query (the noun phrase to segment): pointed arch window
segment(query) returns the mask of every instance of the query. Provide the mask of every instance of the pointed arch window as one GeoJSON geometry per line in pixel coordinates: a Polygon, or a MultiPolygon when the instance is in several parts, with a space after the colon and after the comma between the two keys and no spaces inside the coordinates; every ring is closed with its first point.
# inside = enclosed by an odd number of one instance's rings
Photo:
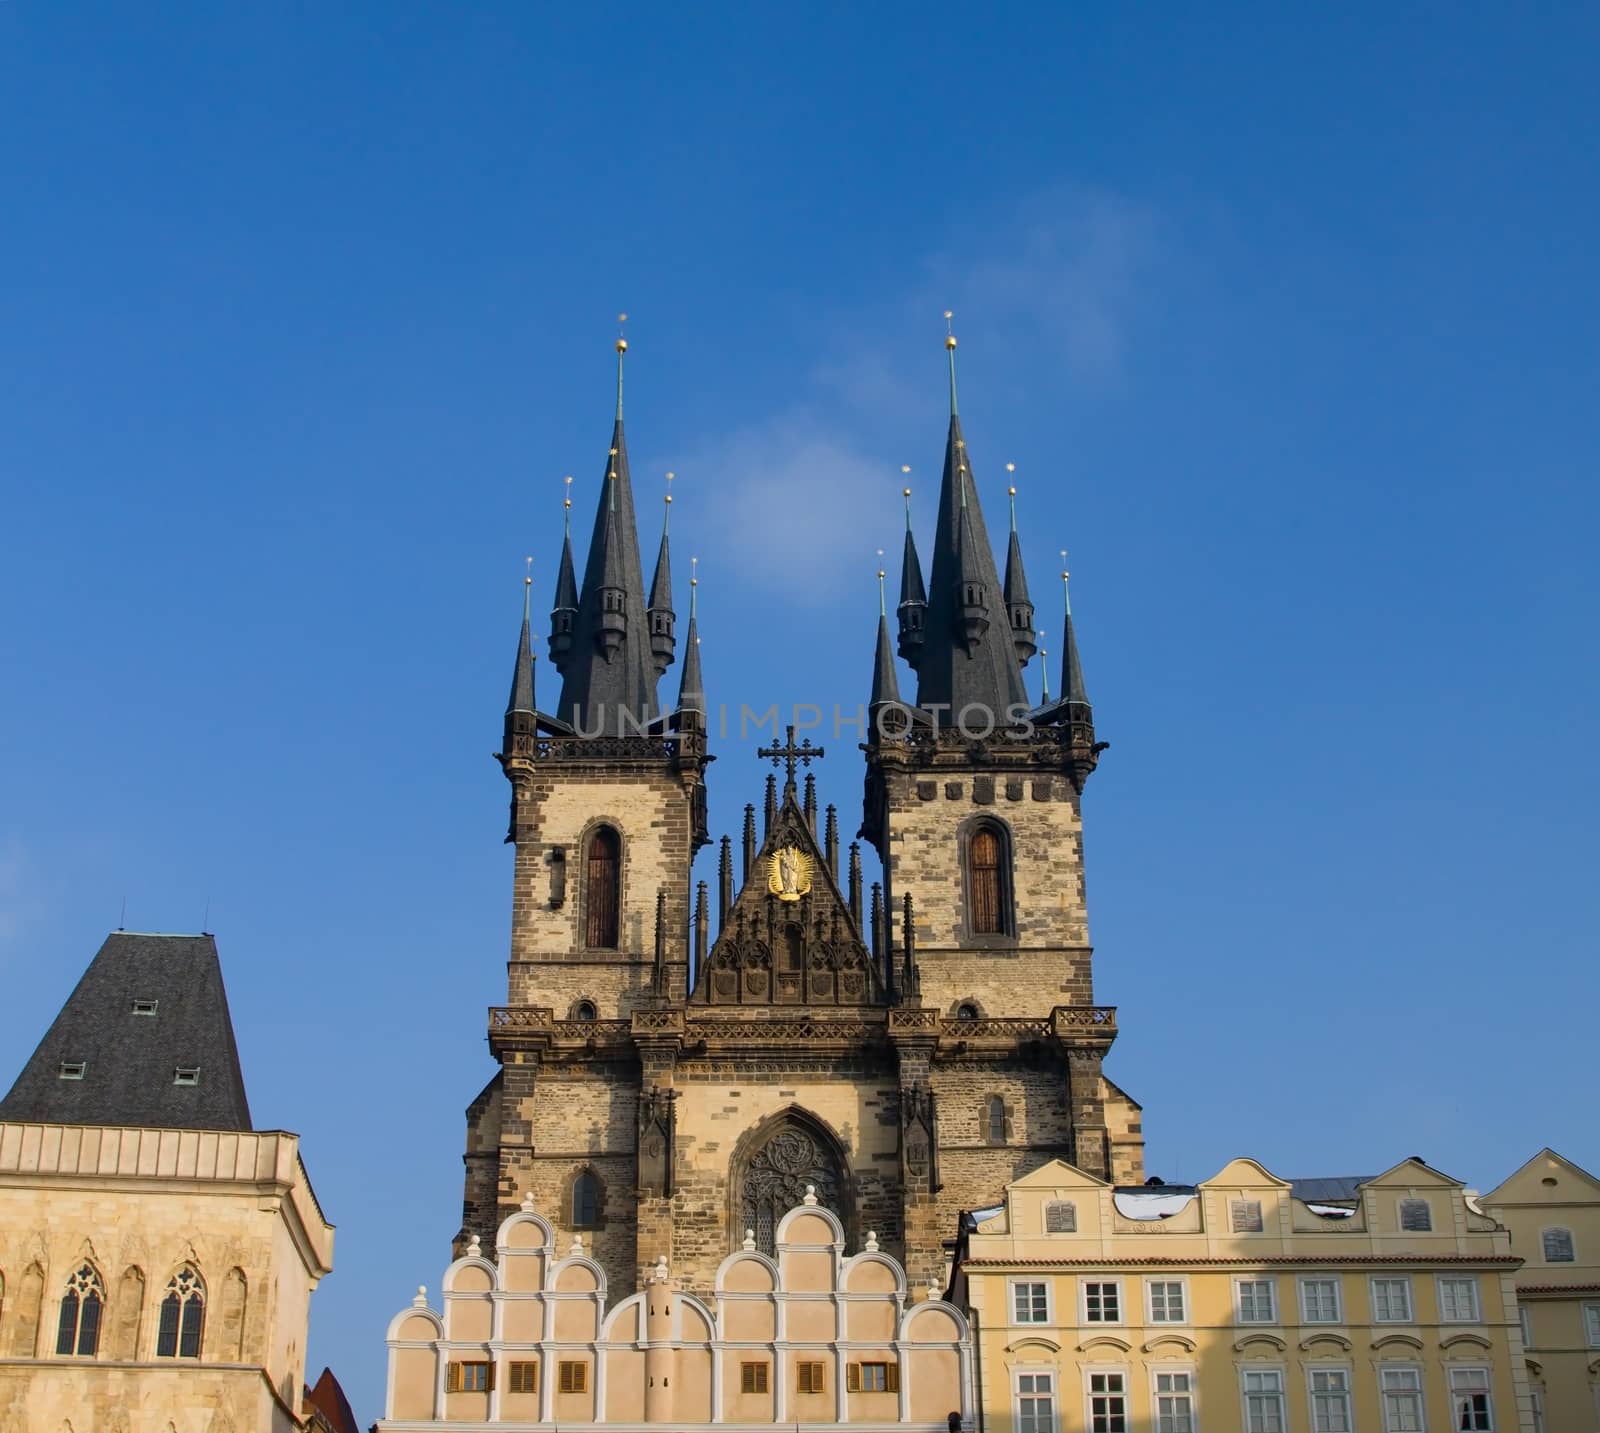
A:
{"type": "Polygon", "coordinates": [[[617,949],[619,944],[620,867],[621,861],[620,840],[616,830],[602,825],[590,837],[586,860],[585,943],[591,949],[617,949]]]}
{"type": "Polygon", "coordinates": [[[994,1145],[1006,1144],[1010,1133],[1010,1114],[1004,1098],[999,1095],[991,1095],[985,1102],[985,1136],[988,1143],[994,1145]]]}
{"type": "Polygon", "coordinates": [[[752,1230],[758,1250],[771,1256],[776,1254],[776,1228],[782,1217],[805,1200],[808,1189],[814,1190],[818,1205],[833,1211],[849,1226],[844,1204],[848,1196],[848,1182],[840,1157],[827,1138],[802,1118],[788,1117],[780,1120],[749,1152],[737,1174],[737,1234],[752,1230]]]}
{"type": "Polygon", "coordinates": [[[103,1287],[99,1276],[92,1266],[85,1264],[69,1277],[60,1308],[56,1355],[91,1357],[97,1354],[104,1299],[103,1287]]]}
{"type": "Polygon", "coordinates": [[[1006,935],[1010,933],[1010,879],[1008,847],[1004,832],[994,823],[985,821],[974,828],[969,837],[966,858],[969,905],[969,930],[972,935],[1006,935]]]}
{"type": "Polygon", "coordinates": [[[592,1170],[582,1170],[572,1184],[571,1199],[571,1224],[574,1229],[587,1229],[597,1227],[599,1222],[600,1186],[598,1178],[592,1170]]]}
{"type": "Polygon", "coordinates": [[[156,1352],[157,1357],[199,1358],[203,1336],[205,1297],[204,1286],[197,1272],[191,1266],[184,1266],[169,1282],[160,1310],[156,1352]]]}

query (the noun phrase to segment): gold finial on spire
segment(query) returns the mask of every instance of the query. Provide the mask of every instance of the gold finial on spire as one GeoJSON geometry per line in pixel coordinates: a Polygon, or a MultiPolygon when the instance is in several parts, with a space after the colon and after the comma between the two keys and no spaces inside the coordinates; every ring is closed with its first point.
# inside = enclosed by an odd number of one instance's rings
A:
{"type": "MultiPolygon", "coordinates": [[[[907,483],[902,490],[905,505],[907,532],[911,530],[911,509],[910,505],[911,487],[907,483]]],[[[910,465],[901,465],[901,471],[904,476],[908,476],[911,470],[910,465]]]]}
{"type": "Polygon", "coordinates": [[[623,416],[623,377],[624,359],[628,346],[622,327],[627,321],[627,314],[623,312],[618,314],[619,333],[615,343],[617,355],[617,400],[616,417],[619,422],[623,416]]]}
{"type": "Polygon", "coordinates": [[[1070,601],[1069,580],[1070,574],[1066,566],[1068,553],[1066,549],[1061,549],[1060,554],[1062,565],[1062,576],[1064,596],[1067,615],[1070,616],[1070,601]]]}
{"type": "Polygon", "coordinates": [[[529,623],[531,612],[531,589],[532,583],[531,570],[533,563],[533,556],[528,556],[525,560],[526,566],[524,584],[525,589],[524,596],[524,623],[529,623]]]}
{"type": "Polygon", "coordinates": [[[665,474],[666,484],[666,490],[664,496],[664,519],[663,530],[664,534],[669,530],[670,522],[670,508],[673,500],[671,486],[675,476],[675,472],[669,471],[665,474]]]}
{"type": "MultiPolygon", "coordinates": [[[[1017,489],[1013,481],[1008,486],[1008,493],[1010,504],[1010,521],[1012,533],[1016,532],[1016,521],[1015,500],[1017,489]]],[[[1005,467],[1008,475],[1014,477],[1015,467],[1015,462],[1006,462],[1005,467]]]]}
{"type": "Polygon", "coordinates": [[[951,410],[952,418],[957,415],[955,355],[957,340],[953,332],[953,310],[945,310],[944,315],[947,325],[947,336],[945,342],[948,358],[949,367],[951,410]]]}
{"type": "Polygon", "coordinates": [[[880,602],[880,617],[886,616],[885,578],[886,572],[883,565],[884,549],[879,548],[876,552],[880,563],[877,574],[880,602]]]}
{"type": "Polygon", "coordinates": [[[697,569],[698,557],[691,555],[691,577],[690,581],[691,593],[691,599],[690,620],[695,619],[697,606],[697,588],[698,584],[697,569]]]}
{"type": "MultiPolygon", "coordinates": [[[[1048,651],[1041,646],[1040,653],[1043,688],[1043,693],[1041,705],[1048,705],[1050,699],[1048,657],[1048,651]]],[[[1047,634],[1041,628],[1036,635],[1042,641],[1047,634]]]]}

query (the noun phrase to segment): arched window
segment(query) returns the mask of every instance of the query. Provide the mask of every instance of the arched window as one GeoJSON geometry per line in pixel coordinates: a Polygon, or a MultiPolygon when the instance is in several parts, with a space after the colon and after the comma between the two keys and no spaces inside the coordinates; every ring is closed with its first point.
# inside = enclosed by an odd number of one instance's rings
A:
{"type": "Polygon", "coordinates": [[[597,1008],[594,1002],[586,998],[575,1003],[572,1012],[572,1019],[578,1021],[592,1021],[597,1019],[597,1008]]]}
{"type": "Polygon", "coordinates": [[[1543,1257],[1546,1263],[1575,1262],[1575,1252],[1572,1232],[1565,1228],[1551,1228],[1543,1231],[1541,1236],[1543,1257]]]}
{"type": "Polygon", "coordinates": [[[619,942],[620,841],[615,829],[603,826],[595,830],[590,839],[587,855],[585,929],[586,945],[591,948],[617,949],[619,942]]]}
{"type": "Polygon", "coordinates": [[[956,1007],[955,1018],[959,1020],[976,1020],[978,1016],[978,1010],[975,1004],[971,1002],[962,1002],[956,1007]]]}
{"type": "Polygon", "coordinates": [[[783,971],[793,973],[801,972],[804,967],[804,943],[802,931],[799,925],[791,923],[784,926],[781,935],[780,953],[783,971]]]}
{"type": "Polygon", "coordinates": [[[599,1223],[600,1187],[598,1178],[592,1170],[582,1170],[573,1182],[571,1193],[571,1226],[576,1229],[595,1228],[599,1223]]]}
{"type": "Polygon", "coordinates": [[[986,1102],[985,1119],[985,1133],[988,1144],[1004,1144],[1007,1139],[1009,1121],[1007,1108],[1004,1100],[1000,1095],[989,1096],[986,1102]]]}
{"type": "Polygon", "coordinates": [[[774,1256],[777,1225],[790,1210],[804,1203],[808,1189],[814,1189],[818,1204],[834,1212],[848,1226],[849,1181],[833,1139],[805,1116],[792,1112],[767,1128],[736,1163],[736,1245],[746,1229],[753,1231],[758,1250],[774,1256]]]}
{"type": "Polygon", "coordinates": [[[1006,845],[1003,834],[995,825],[985,822],[973,831],[968,841],[967,864],[969,902],[969,931],[975,935],[1003,935],[1009,933],[1009,874],[1007,870],[1006,845]]]}
{"type": "Polygon", "coordinates": [[[104,1306],[103,1287],[98,1273],[86,1263],[68,1279],[60,1310],[56,1355],[94,1356],[98,1349],[101,1316],[104,1306]]]}
{"type": "Polygon", "coordinates": [[[175,1357],[196,1358],[200,1356],[203,1335],[205,1292],[201,1279],[192,1267],[184,1266],[169,1282],[160,1310],[156,1352],[157,1357],[175,1357]]]}

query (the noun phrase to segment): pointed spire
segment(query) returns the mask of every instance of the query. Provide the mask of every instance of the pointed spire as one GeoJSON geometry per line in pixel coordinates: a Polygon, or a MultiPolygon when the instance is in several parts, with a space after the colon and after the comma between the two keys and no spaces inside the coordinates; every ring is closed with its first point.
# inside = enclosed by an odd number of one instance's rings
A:
{"type": "Polygon", "coordinates": [[[527,559],[528,570],[524,580],[524,608],[516,660],[506,715],[521,714],[532,716],[536,713],[535,698],[534,657],[531,638],[531,573],[532,557],[527,559]]]}
{"type": "Polygon", "coordinates": [[[718,925],[719,937],[726,930],[728,915],[733,899],[732,845],[730,836],[725,835],[721,837],[718,874],[719,886],[718,925]]]}
{"type": "Polygon", "coordinates": [[[852,841],[849,849],[848,872],[848,898],[851,916],[858,929],[861,927],[863,914],[862,905],[862,871],[859,841],[852,841]]]}
{"type": "Polygon", "coordinates": [[[624,311],[618,315],[619,332],[615,345],[617,356],[617,379],[616,422],[620,425],[623,419],[623,396],[624,362],[628,345],[622,329],[627,320],[627,315],[624,311]]]}
{"type": "Polygon", "coordinates": [[[586,736],[635,734],[658,715],[655,666],[651,648],[634,504],[620,409],[620,373],[627,340],[618,337],[619,415],[615,422],[573,627],[572,648],[565,659],[558,717],[586,736]]]}
{"type": "Polygon", "coordinates": [[[769,835],[776,820],[778,808],[778,799],[776,779],[775,774],[769,774],[766,779],[763,833],[769,835]]]}
{"type": "Polygon", "coordinates": [[[746,803],[742,837],[743,844],[741,886],[749,883],[754,862],[756,850],[756,831],[755,808],[754,803],[746,803]]]}
{"type": "Polygon", "coordinates": [[[558,672],[564,674],[573,642],[573,631],[578,612],[578,593],[572,553],[570,525],[572,476],[564,477],[565,493],[563,506],[564,522],[563,546],[559,564],[554,603],[550,614],[551,628],[549,640],[549,652],[558,672]]]}
{"type": "MultiPolygon", "coordinates": [[[[906,516],[900,595],[897,611],[898,625],[898,653],[916,671],[924,639],[927,602],[927,595],[912,528],[910,499],[911,487],[903,486],[906,516]]],[[[909,475],[910,467],[902,465],[902,474],[909,475]]]]}
{"type": "Polygon", "coordinates": [[[700,722],[704,725],[706,710],[697,625],[697,558],[691,557],[691,605],[686,637],[686,651],[681,674],[678,708],[680,712],[694,712],[699,714],[700,722]]]}
{"type": "Polygon", "coordinates": [[[698,883],[695,916],[695,968],[694,979],[698,980],[700,970],[705,967],[708,945],[709,924],[707,883],[703,880],[698,883]]]}
{"type": "Polygon", "coordinates": [[[664,497],[664,515],[662,532],[649,600],[648,614],[652,655],[657,676],[663,675],[673,659],[675,648],[675,613],[672,607],[672,586],[670,565],[669,534],[673,473],[666,474],[667,490],[664,497]]]}
{"type": "Polygon", "coordinates": [[[1062,578],[1065,609],[1061,677],[1061,699],[1073,705],[1089,708],[1090,704],[1083,675],[1070,604],[1069,573],[1065,566],[1067,554],[1064,549],[1061,554],[1063,563],[1062,578]]]}
{"type": "Polygon", "coordinates": [[[885,608],[884,570],[880,568],[878,574],[880,608],[869,710],[875,722],[875,714],[886,705],[902,705],[900,697],[885,608]]]}
{"type": "MultiPolygon", "coordinates": [[[[1016,520],[1016,488],[1014,483],[1008,486],[1010,505],[1010,535],[1003,587],[1003,593],[1012,631],[1014,647],[1020,662],[1024,667],[1037,650],[1033,637],[1034,607],[1029,596],[1024,571],[1016,520]]],[[[1009,475],[1014,475],[1015,464],[1008,462],[1006,468],[1009,475]]]]}
{"type": "Polygon", "coordinates": [[[945,342],[949,366],[950,408],[952,419],[958,415],[956,381],[956,357],[957,340],[953,332],[953,311],[946,310],[944,314],[947,324],[947,336],[945,342]]]}
{"type": "Polygon", "coordinates": [[[655,911],[654,952],[652,979],[652,995],[659,1000],[665,1000],[669,994],[666,961],[667,933],[667,896],[664,888],[658,888],[655,911]]]}
{"type": "Polygon", "coordinates": [[[951,414],[939,500],[924,641],[918,664],[918,706],[939,710],[940,725],[951,725],[964,710],[988,710],[999,725],[1005,722],[1007,708],[1029,705],[1011,634],[1011,629],[959,418],[953,410],[951,414]]]}

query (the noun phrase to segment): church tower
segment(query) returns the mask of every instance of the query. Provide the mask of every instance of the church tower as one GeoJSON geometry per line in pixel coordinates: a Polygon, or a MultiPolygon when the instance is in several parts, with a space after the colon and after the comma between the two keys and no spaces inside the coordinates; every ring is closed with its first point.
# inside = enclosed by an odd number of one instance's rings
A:
{"type": "MultiPolygon", "coordinates": [[[[892,917],[912,916],[898,941],[914,952],[894,992],[901,1029],[925,1022],[927,1088],[937,1111],[938,1183],[972,1200],[1052,1158],[1064,1157],[1094,1176],[1122,1183],[1143,1177],[1138,1107],[1104,1077],[1101,1063],[1115,1036],[1115,1010],[1095,1005],[1086,911],[1081,818],[1082,791],[1106,744],[1097,740],[1069,608],[1065,616],[1061,696],[1040,706],[1028,700],[1022,670],[1036,652],[1034,622],[1014,512],[1003,581],[998,571],[957,406],[954,333],[947,338],[951,409],[927,585],[908,516],[898,617],[898,651],[918,677],[914,704],[901,701],[884,618],[880,617],[869,724],[863,834],[883,862],[885,907],[892,917]]],[[[907,1194],[906,1257],[912,1271],[933,1260],[954,1216],[943,1195],[916,1202],[907,1194]]]]}
{"type": "Polygon", "coordinates": [[[490,1011],[489,1041],[502,1068],[469,1109],[463,1235],[488,1235],[529,1191],[542,1208],[577,1214],[566,1222],[622,1270],[635,1263],[633,1208],[638,1187],[636,1095],[649,1054],[632,1039],[632,1021],[685,995],[689,963],[690,869],[695,851],[705,843],[705,719],[694,619],[689,625],[683,702],[663,711],[656,685],[676,655],[668,528],[665,519],[652,585],[646,597],[623,421],[623,366],[628,343],[617,338],[617,407],[580,587],[568,531],[563,535],[548,649],[562,684],[554,713],[538,708],[528,586],[499,760],[512,789],[508,841],[515,846],[508,986],[504,1005],[490,1011]]]}

